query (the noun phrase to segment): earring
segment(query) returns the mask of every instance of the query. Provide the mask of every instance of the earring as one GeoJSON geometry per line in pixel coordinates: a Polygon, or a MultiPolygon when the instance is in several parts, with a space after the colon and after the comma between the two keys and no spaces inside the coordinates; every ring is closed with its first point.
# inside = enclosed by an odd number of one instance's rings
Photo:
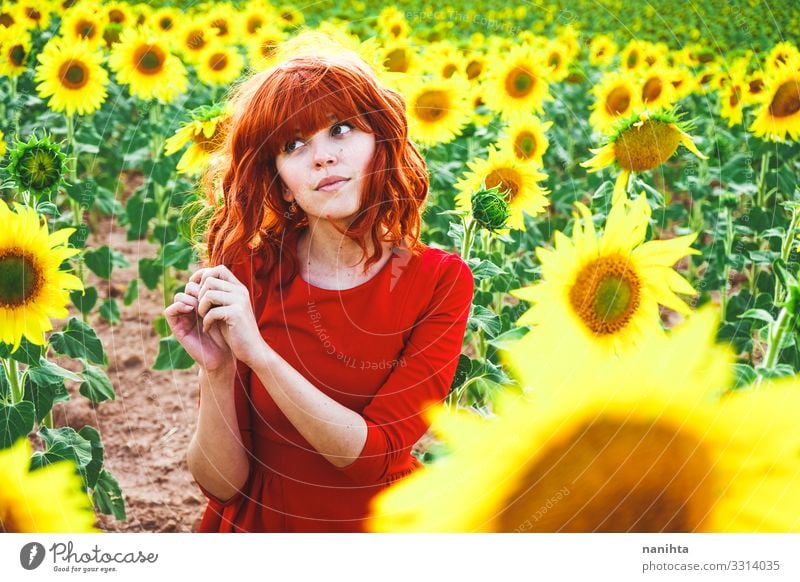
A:
{"type": "Polygon", "coordinates": [[[293,215],[297,213],[297,209],[298,209],[295,201],[293,199],[290,206],[290,213],[293,215]]]}

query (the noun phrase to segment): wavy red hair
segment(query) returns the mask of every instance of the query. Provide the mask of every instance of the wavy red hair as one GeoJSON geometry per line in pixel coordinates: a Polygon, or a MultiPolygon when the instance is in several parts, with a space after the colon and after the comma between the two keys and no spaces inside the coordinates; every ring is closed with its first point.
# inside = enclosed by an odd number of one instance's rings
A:
{"type": "Polygon", "coordinates": [[[373,70],[354,53],[342,51],[326,52],[299,52],[269,69],[252,76],[236,88],[231,98],[232,112],[229,129],[216,164],[212,165],[204,180],[206,192],[214,208],[207,230],[208,257],[211,263],[230,266],[243,254],[260,253],[266,271],[279,264],[287,265],[285,282],[291,281],[297,273],[295,237],[308,223],[301,210],[293,218],[282,196],[282,185],[275,163],[276,155],[285,142],[297,135],[310,135],[329,125],[331,114],[375,135],[375,152],[365,179],[357,219],[342,233],[357,242],[367,257],[366,237],[372,241],[374,253],[366,259],[365,270],[379,260],[382,253],[381,240],[404,242],[413,253],[420,254],[425,246],[419,239],[422,206],[427,198],[429,184],[426,165],[415,145],[409,140],[404,98],[397,92],[381,84],[373,70]]]}

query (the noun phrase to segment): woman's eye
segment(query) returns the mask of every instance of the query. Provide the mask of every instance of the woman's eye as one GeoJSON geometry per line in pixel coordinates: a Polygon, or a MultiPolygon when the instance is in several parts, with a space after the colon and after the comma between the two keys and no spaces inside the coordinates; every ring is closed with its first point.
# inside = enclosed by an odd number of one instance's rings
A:
{"type": "Polygon", "coordinates": [[[343,135],[350,132],[353,128],[352,124],[346,123],[337,123],[332,127],[331,131],[333,135],[343,135]]]}
{"type": "Polygon", "coordinates": [[[290,153],[305,143],[301,140],[297,139],[286,142],[284,146],[283,151],[286,153],[290,153]]]}

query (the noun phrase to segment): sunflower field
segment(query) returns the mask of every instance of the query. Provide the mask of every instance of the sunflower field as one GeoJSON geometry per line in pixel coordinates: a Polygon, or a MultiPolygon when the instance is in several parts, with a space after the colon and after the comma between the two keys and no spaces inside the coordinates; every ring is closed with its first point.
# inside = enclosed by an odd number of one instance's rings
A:
{"type": "MultiPolygon", "coordinates": [[[[72,398],[86,398],[101,411],[118,393],[107,372],[108,348],[95,331],[99,321],[122,332],[143,291],[156,291],[166,307],[203,259],[203,224],[216,202],[206,195],[230,114],[225,97],[239,79],[277,64],[280,44],[309,28],[359,55],[405,98],[410,136],[427,161],[431,187],[423,218],[423,242],[460,254],[472,269],[477,287],[451,395],[431,414],[432,432],[414,451],[428,467],[379,495],[370,527],[382,531],[800,531],[800,431],[794,418],[800,408],[800,256],[796,247],[800,228],[800,13],[791,2],[694,2],[595,0],[488,5],[472,0],[444,5],[412,0],[374,4],[353,0],[282,4],[265,0],[196,3],[81,0],[2,0],[0,7],[0,380],[0,531],[94,531],[100,513],[125,521],[124,485],[104,466],[105,448],[99,428],[58,426],[52,413],[72,398]],[[144,240],[156,251],[130,259],[97,236],[100,224],[121,228],[131,245],[144,240]],[[115,269],[132,267],[137,273],[121,294],[102,292],[115,269]]],[[[157,373],[191,368],[194,363],[159,316],[152,321],[158,355],[144,365],[157,373]]]]}

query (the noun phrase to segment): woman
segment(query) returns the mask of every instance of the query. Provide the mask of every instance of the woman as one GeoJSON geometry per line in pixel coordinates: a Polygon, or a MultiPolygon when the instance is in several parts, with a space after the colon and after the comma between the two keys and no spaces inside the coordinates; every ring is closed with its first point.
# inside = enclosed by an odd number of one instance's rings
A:
{"type": "Polygon", "coordinates": [[[244,82],[233,97],[233,114],[225,143],[222,180],[213,184],[223,197],[208,225],[208,253],[212,267],[198,270],[164,313],[175,335],[200,367],[200,401],[197,427],[187,455],[190,471],[209,501],[199,529],[208,532],[245,531],[363,531],[371,497],[391,483],[421,467],[410,450],[427,429],[426,408],[445,399],[455,373],[472,300],[474,278],[459,256],[423,245],[419,240],[421,207],[427,197],[428,181],[424,161],[408,138],[404,104],[398,93],[381,85],[373,71],[353,53],[318,48],[314,51],[293,49],[292,57],[244,82]]]}

